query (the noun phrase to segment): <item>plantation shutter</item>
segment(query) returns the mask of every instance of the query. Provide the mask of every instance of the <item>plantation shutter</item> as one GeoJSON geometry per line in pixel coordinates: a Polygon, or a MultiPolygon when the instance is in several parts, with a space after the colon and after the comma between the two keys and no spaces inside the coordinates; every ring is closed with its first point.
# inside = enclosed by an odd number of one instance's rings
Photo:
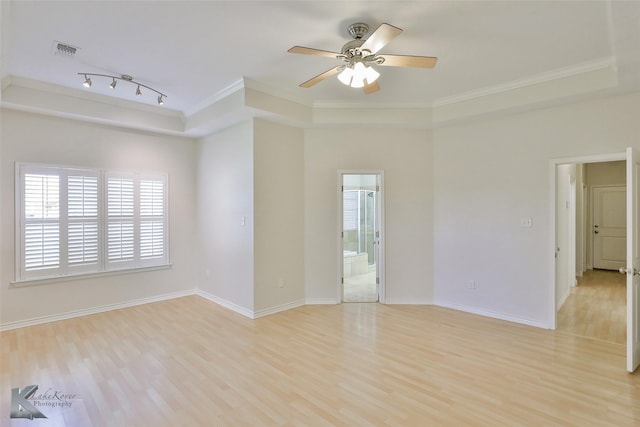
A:
{"type": "Polygon", "coordinates": [[[91,176],[71,174],[67,179],[67,254],[69,267],[86,270],[97,270],[99,259],[100,232],[98,218],[99,209],[98,198],[99,178],[97,174],[91,176]]]}
{"type": "Polygon", "coordinates": [[[25,173],[23,177],[24,187],[24,203],[22,207],[24,226],[22,239],[23,243],[23,260],[22,269],[25,276],[37,277],[47,273],[37,271],[58,268],[60,264],[60,208],[59,204],[60,178],[56,174],[25,173]]]}
{"type": "Polygon", "coordinates": [[[135,241],[134,224],[135,220],[134,199],[134,181],[133,176],[108,176],[107,181],[107,264],[114,268],[123,268],[134,261],[135,257],[135,241]]]}
{"type": "Polygon", "coordinates": [[[117,172],[87,169],[75,169],[49,165],[17,164],[16,185],[16,282],[147,267],[163,266],[168,264],[168,177],[163,174],[142,174],[131,172],[117,172]]]}
{"type": "Polygon", "coordinates": [[[161,180],[141,179],[140,184],[140,258],[144,260],[160,258],[164,257],[165,251],[165,240],[164,207],[165,203],[164,196],[164,182],[161,180]]]}

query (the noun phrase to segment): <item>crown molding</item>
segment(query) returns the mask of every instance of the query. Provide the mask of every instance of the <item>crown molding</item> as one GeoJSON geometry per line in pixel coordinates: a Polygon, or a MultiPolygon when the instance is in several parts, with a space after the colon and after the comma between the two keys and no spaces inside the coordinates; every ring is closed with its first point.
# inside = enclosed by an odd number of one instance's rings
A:
{"type": "Polygon", "coordinates": [[[103,104],[115,107],[144,112],[166,117],[178,118],[183,122],[185,121],[184,116],[180,111],[168,108],[141,103],[112,97],[105,95],[73,88],[66,87],[27,78],[10,75],[2,79],[2,90],[6,90],[13,86],[36,90],[43,92],[65,96],[103,104]]]}
{"type": "Polygon", "coordinates": [[[245,88],[253,89],[278,98],[289,101],[309,107],[314,107],[314,103],[305,97],[295,95],[291,93],[283,91],[282,89],[245,77],[244,79],[245,88]]]}
{"type": "Polygon", "coordinates": [[[262,83],[246,77],[244,77],[226,87],[214,94],[206,98],[200,103],[185,111],[185,116],[190,117],[195,115],[228,97],[238,91],[246,89],[251,89],[285,100],[294,102],[305,106],[312,107],[313,105],[308,99],[285,92],[273,86],[262,83]]]}
{"type": "Polygon", "coordinates": [[[435,108],[475,99],[535,85],[578,75],[594,71],[610,68],[616,68],[616,61],[614,56],[554,70],[525,78],[456,95],[435,100],[432,105],[435,108]]]}
{"type": "Polygon", "coordinates": [[[203,101],[189,109],[184,111],[184,115],[188,118],[202,111],[228,97],[238,91],[244,89],[245,85],[244,83],[244,79],[240,79],[226,87],[214,94],[207,97],[203,101]]]}

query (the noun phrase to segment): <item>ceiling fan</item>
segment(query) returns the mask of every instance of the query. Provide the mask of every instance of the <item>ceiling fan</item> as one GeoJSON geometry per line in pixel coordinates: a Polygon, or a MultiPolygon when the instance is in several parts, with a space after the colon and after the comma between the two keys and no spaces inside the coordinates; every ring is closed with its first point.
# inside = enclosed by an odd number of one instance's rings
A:
{"type": "Polygon", "coordinates": [[[300,87],[308,88],[328,78],[338,74],[338,79],[344,84],[356,88],[363,88],[365,94],[371,94],[381,89],[377,81],[379,74],[371,65],[404,67],[433,68],[437,61],[437,57],[403,55],[377,54],[380,50],[401,33],[404,30],[383,22],[367,39],[363,38],[369,31],[369,26],[364,23],[354,23],[347,28],[354,40],[347,42],[342,48],[340,53],[299,46],[294,46],[287,52],[335,58],[344,62],[302,83],[300,87]]]}

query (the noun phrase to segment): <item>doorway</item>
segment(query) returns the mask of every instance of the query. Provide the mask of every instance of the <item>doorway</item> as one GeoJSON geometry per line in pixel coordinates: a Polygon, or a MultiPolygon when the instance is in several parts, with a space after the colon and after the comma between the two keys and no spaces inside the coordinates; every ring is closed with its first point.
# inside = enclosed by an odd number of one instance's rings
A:
{"type": "Polygon", "coordinates": [[[340,214],[341,221],[340,240],[341,274],[339,294],[341,302],[381,302],[382,287],[381,274],[382,266],[381,245],[383,232],[382,227],[382,173],[353,173],[343,172],[340,174],[341,184],[340,191],[341,195],[340,214]]]}
{"type": "Polygon", "coordinates": [[[556,164],[555,261],[556,329],[574,334],[624,344],[626,321],[625,277],[617,271],[626,264],[626,162],[622,160],[596,159],[556,164]]]}
{"type": "Polygon", "coordinates": [[[624,153],[618,154],[596,156],[569,161],[555,160],[551,162],[552,180],[552,225],[554,244],[553,258],[552,262],[554,275],[552,282],[553,286],[551,313],[552,325],[553,329],[557,328],[557,312],[563,301],[558,296],[562,292],[563,284],[558,273],[563,267],[576,268],[566,264],[568,257],[557,257],[563,250],[558,244],[563,241],[566,235],[560,232],[562,226],[560,222],[564,206],[561,202],[562,191],[561,165],[587,163],[599,163],[612,161],[623,161],[624,165],[626,190],[626,248],[625,267],[620,268],[619,272],[624,274],[625,279],[626,327],[627,372],[634,372],[640,365],[640,226],[640,160],[640,150],[629,146],[624,153]]]}

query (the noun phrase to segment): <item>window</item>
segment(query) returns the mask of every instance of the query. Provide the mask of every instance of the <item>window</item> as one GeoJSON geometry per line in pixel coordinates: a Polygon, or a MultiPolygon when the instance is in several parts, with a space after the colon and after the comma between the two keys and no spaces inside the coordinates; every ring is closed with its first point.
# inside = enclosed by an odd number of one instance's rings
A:
{"type": "Polygon", "coordinates": [[[19,164],[17,168],[17,179],[16,204],[18,212],[16,247],[17,258],[16,281],[51,278],[164,265],[168,264],[168,253],[167,176],[126,172],[67,168],[54,166],[19,164]]]}

